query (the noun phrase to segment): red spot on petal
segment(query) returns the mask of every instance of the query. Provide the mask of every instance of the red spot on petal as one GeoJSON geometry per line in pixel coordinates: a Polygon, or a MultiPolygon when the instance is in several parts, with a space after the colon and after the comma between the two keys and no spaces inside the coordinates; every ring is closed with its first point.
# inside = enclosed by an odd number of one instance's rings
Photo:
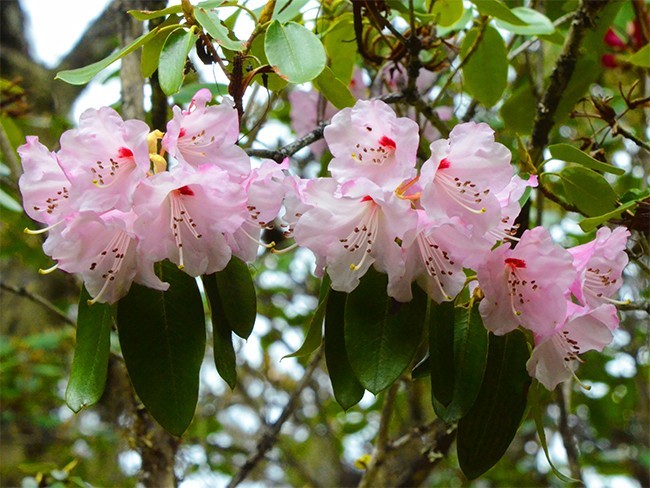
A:
{"type": "Polygon", "coordinates": [[[180,138],[185,136],[186,134],[186,130],[185,128],[181,128],[179,132],[179,136],[178,137],[180,138]]]}
{"type": "Polygon", "coordinates": [[[526,268],[526,263],[524,260],[516,258],[506,258],[504,263],[514,268],[526,268]]]}
{"type": "Polygon", "coordinates": [[[440,162],[438,169],[445,169],[450,167],[451,165],[447,158],[443,158],[440,162]]]}
{"type": "Polygon", "coordinates": [[[120,147],[118,150],[118,157],[121,158],[132,158],[133,156],[133,152],[128,148],[124,147],[120,147]]]}
{"type": "Polygon", "coordinates": [[[394,150],[395,148],[396,150],[396,142],[392,139],[386,136],[382,136],[379,140],[378,143],[379,141],[380,146],[394,150]]]}
{"type": "Polygon", "coordinates": [[[182,187],[177,189],[178,193],[189,196],[194,196],[194,192],[188,186],[184,186],[182,187]]]}
{"type": "Polygon", "coordinates": [[[364,196],[361,200],[361,202],[374,201],[372,197],[368,195],[364,196]]]}

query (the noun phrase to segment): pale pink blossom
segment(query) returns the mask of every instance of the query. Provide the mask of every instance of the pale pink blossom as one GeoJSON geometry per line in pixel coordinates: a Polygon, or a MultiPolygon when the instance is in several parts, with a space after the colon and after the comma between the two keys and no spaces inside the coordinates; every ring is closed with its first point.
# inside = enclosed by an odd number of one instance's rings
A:
{"type": "Polygon", "coordinates": [[[570,254],[565,250],[553,242],[547,230],[540,226],[525,232],[516,247],[512,249],[506,244],[491,251],[486,260],[477,269],[478,280],[485,297],[480,304],[480,311],[486,328],[498,335],[502,335],[520,326],[527,328],[539,335],[549,334],[564,321],[566,313],[565,296],[576,275],[570,254]]]}
{"type": "Polygon", "coordinates": [[[150,169],[150,162],[147,139],[150,130],[144,122],[137,120],[124,121],[116,111],[107,107],[103,107],[98,110],[88,109],[81,115],[78,128],[66,131],[61,137],[61,149],[58,156],[61,165],[70,180],[74,181],[74,188],[70,189],[70,193],[79,211],[90,211],[103,212],[115,209],[125,212],[130,211],[134,190],[150,169]]]}
{"type": "Polygon", "coordinates": [[[26,144],[19,147],[17,151],[22,160],[23,172],[19,180],[19,186],[23,200],[23,205],[27,214],[34,220],[49,225],[53,225],[74,212],[70,197],[71,182],[61,165],[57,154],[48,150],[35,136],[28,136],[26,144]]]}
{"type": "Polygon", "coordinates": [[[94,302],[114,303],[126,295],[133,281],[158,290],[166,290],[169,285],[160,281],[153,271],[154,260],[149,255],[139,252],[137,239],[132,228],[134,214],[117,211],[112,211],[101,215],[91,212],[83,212],[73,217],[69,217],[65,226],[57,227],[51,231],[43,246],[44,252],[58,262],[56,267],[70,273],[77,273],[81,275],[88,291],[94,302]]]}
{"type": "Polygon", "coordinates": [[[515,221],[521,211],[520,199],[524,194],[527,188],[532,188],[538,186],[538,180],[536,175],[530,175],[526,181],[517,175],[514,175],[506,187],[495,194],[501,208],[501,216],[498,225],[488,230],[486,237],[494,244],[500,241],[506,241],[511,240],[518,230],[518,226],[515,221]]]}
{"type": "Polygon", "coordinates": [[[496,195],[506,187],[511,180],[514,172],[510,163],[511,155],[509,150],[501,144],[495,142],[493,130],[486,124],[470,122],[458,125],[452,130],[448,140],[437,140],[431,144],[431,156],[424,164],[421,171],[420,182],[422,187],[421,204],[431,218],[437,219],[441,218],[458,217],[464,222],[472,226],[474,234],[481,235],[489,229],[498,226],[501,213],[501,206],[496,195]]]}
{"type": "Polygon", "coordinates": [[[581,362],[579,355],[590,350],[602,351],[613,339],[613,331],[618,328],[619,321],[615,307],[610,304],[604,304],[592,309],[567,302],[567,319],[549,335],[535,337],[535,347],[530,358],[527,363],[527,368],[530,376],[535,378],[549,390],[553,390],[558,384],[567,380],[576,375],[574,369],[576,361],[581,362]]]}
{"type": "Polygon", "coordinates": [[[332,122],[324,130],[324,137],[334,158],[328,165],[333,178],[342,183],[363,177],[384,188],[394,190],[403,180],[414,177],[417,151],[419,142],[418,127],[414,121],[404,117],[398,118],[395,113],[387,104],[378,100],[368,101],[360,100],[351,108],[343,109],[332,118],[332,122]]]}
{"type": "Polygon", "coordinates": [[[167,131],[162,140],[162,147],[182,164],[194,169],[206,163],[215,165],[228,172],[231,176],[244,178],[250,171],[250,160],[245,151],[236,145],[239,135],[239,124],[237,112],[232,101],[225,97],[220,105],[206,106],[212,98],[212,93],[207,89],[201,89],[194,96],[187,111],[177,106],[173,108],[173,118],[167,123],[167,131]]]}
{"type": "Polygon", "coordinates": [[[573,282],[570,288],[574,296],[584,305],[596,307],[603,303],[612,302],[611,297],[615,295],[622,284],[622,272],[628,262],[628,257],[625,252],[627,240],[630,235],[629,231],[623,227],[618,227],[611,231],[608,227],[603,227],[598,230],[594,241],[568,249],[573,258],[574,265],[578,273],[577,279],[573,282]]]}
{"type": "Polygon", "coordinates": [[[214,273],[224,268],[231,257],[231,249],[223,233],[233,233],[238,230],[247,217],[245,192],[240,185],[229,180],[228,174],[215,166],[203,166],[193,172],[181,170],[159,173],[149,178],[139,187],[135,197],[134,208],[138,216],[134,229],[141,241],[141,247],[146,254],[156,261],[168,259],[192,276],[214,273]]]}

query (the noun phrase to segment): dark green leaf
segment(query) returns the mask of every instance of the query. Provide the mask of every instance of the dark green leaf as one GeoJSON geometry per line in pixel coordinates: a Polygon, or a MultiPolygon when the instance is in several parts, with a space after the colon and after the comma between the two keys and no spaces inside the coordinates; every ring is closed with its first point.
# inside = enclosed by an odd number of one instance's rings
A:
{"type": "Polygon", "coordinates": [[[189,53],[194,46],[197,38],[196,26],[186,31],[177,30],[173,32],[167,37],[160,53],[158,69],[159,84],[166,95],[171,95],[177,92],[181,87],[184,77],[185,64],[189,53]]]}
{"type": "MultiPolygon", "coordinates": [[[[464,85],[468,93],[488,108],[493,106],[500,98],[507,85],[508,60],[505,42],[497,30],[488,25],[478,46],[468,61],[463,67],[464,85]]],[[[467,34],[462,44],[460,56],[464,59],[480,33],[478,28],[473,28],[467,34]]]]}
{"type": "Polygon", "coordinates": [[[516,25],[524,26],[527,23],[511,12],[511,10],[501,0],[472,0],[479,12],[483,15],[491,16],[510,23],[516,25]]]}
{"type": "Polygon", "coordinates": [[[431,302],[429,313],[429,339],[431,386],[432,401],[435,409],[437,403],[444,408],[450,404],[453,398],[454,384],[454,320],[454,302],[445,302],[438,304],[431,302]]]}
{"type": "Polygon", "coordinates": [[[297,357],[306,356],[312,353],[321,345],[323,337],[323,323],[325,315],[330,288],[330,282],[329,275],[325,275],[321,284],[319,303],[310,322],[307,334],[301,347],[293,353],[283,357],[297,357]]]}
{"type": "Polygon", "coordinates": [[[420,362],[415,365],[410,376],[414,379],[418,379],[430,376],[431,372],[431,358],[428,353],[420,362]]]}
{"type": "Polygon", "coordinates": [[[302,83],[310,81],[317,77],[326,65],[326,57],[325,50],[320,40],[309,30],[303,26],[292,21],[283,26],[277,19],[270,24],[266,33],[264,48],[269,63],[276,68],[278,72],[290,82],[295,83],[302,83]]]}
{"type": "Polygon", "coordinates": [[[502,28],[516,34],[532,36],[533,35],[551,35],[555,30],[553,24],[545,15],[535,10],[524,7],[516,7],[510,10],[515,15],[527,25],[524,25],[512,23],[505,20],[497,20],[497,25],[502,28]]]}
{"type": "Polygon", "coordinates": [[[533,91],[529,82],[526,81],[513,92],[506,100],[501,108],[500,113],[504,121],[504,126],[509,130],[521,134],[530,134],[532,130],[534,118],[537,110],[537,102],[533,91]]]}
{"type": "Polygon", "coordinates": [[[325,350],[326,362],[335,398],[343,410],[347,410],[358,403],[364,395],[365,390],[356,378],[349,363],[344,336],[344,311],[347,294],[331,290],[327,301],[325,321],[325,350]]]}
{"type": "Polygon", "coordinates": [[[166,430],[175,435],[181,435],[188,427],[193,417],[198,397],[199,371],[205,352],[205,319],[202,301],[195,279],[182,272],[173,263],[165,262],[156,265],[158,276],[171,286],[164,292],[134,284],[127,296],[118,302],[117,321],[121,348],[134,389],[150,413],[166,430]]]}
{"type": "Polygon", "coordinates": [[[92,405],[100,399],[103,393],[107,376],[107,369],[110,350],[110,333],[113,320],[112,310],[110,305],[103,303],[87,304],[91,298],[84,286],[81,293],[78,310],[75,351],[71,369],[70,377],[65,394],[65,399],[68,406],[76,413],[86,406],[92,405]]]}
{"type": "Polygon", "coordinates": [[[194,10],[194,14],[197,21],[216,42],[226,48],[233,51],[241,51],[243,48],[243,43],[240,41],[231,39],[229,36],[229,30],[221,22],[217,13],[213,10],[207,10],[197,6],[194,10]]]}
{"type": "Polygon", "coordinates": [[[244,339],[249,337],[253,329],[257,313],[256,291],[248,265],[237,257],[232,257],[225,269],[215,273],[216,282],[219,289],[224,312],[231,330],[244,339]]]}
{"type": "Polygon", "coordinates": [[[458,423],[457,442],[457,452],[460,466],[467,479],[475,479],[484,473],[499,461],[508,448],[518,429],[526,408],[528,391],[531,381],[526,369],[526,363],[529,357],[528,345],[524,336],[520,331],[516,330],[504,336],[496,336],[490,333],[488,357],[482,385],[479,393],[471,409],[458,423]]]}
{"type": "Polygon", "coordinates": [[[213,274],[201,277],[210,307],[213,330],[213,342],[214,360],[216,368],[220,376],[224,379],[231,389],[235,388],[237,381],[236,360],[236,356],[233,344],[233,337],[232,332],[224,312],[222,302],[216,280],[213,274]]]}
{"type": "Polygon", "coordinates": [[[317,78],[313,82],[316,89],[323,94],[328,101],[338,109],[342,109],[346,107],[350,107],[354,105],[356,101],[349,89],[343,82],[335,77],[331,69],[326,66],[317,78]]]}
{"type": "Polygon", "coordinates": [[[586,168],[575,166],[569,166],[561,171],[560,175],[565,191],[566,198],[579,209],[588,216],[598,216],[610,212],[616,208],[617,195],[604,177],[595,171],[586,168]]]}
{"type": "Polygon", "coordinates": [[[560,143],[548,146],[549,151],[553,158],[582,165],[588,168],[598,171],[610,173],[617,175],[623,175],[625,170],[597,160],[579,149],[567,143],[560,143]]]}
{"type": "Polygon", "coordinates": [[[417,286],[413,287],[413,300],[407,303],[399,303],[386,295],[387,276],[370,269],[353,292],[349,294],[345,308],[345,341],[351,366],[357,378],[364,387],[375,394],[389,386],[398,378],[411,362],[422,339],[427,299],[423,291],[417,286]]]}

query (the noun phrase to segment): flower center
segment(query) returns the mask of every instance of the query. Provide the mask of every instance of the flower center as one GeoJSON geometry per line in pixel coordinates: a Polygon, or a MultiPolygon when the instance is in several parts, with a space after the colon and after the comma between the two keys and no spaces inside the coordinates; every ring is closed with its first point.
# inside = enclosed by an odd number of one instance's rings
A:
{"type": "Polygon", "coordinates": [[[124,258],[128,250],[131,239],[126,232],[119,230],[114,235],[107,245],[103,249],[97,257],[97,260],[92,262],[88,270],[100,272],[101,269],[108,268],[101,275],[104,280],[104,284],[98,294],[91,300],[87,303],[93,304],[99,301],[110,285],[116,278],[122,266],[124,258]]]}
{"type": "Polygon", "coordinates": [[[184,269],[183,248],[183,228],[189,230],[191,236],[199,240],[203,235],[197,232],[194,220],[190,215],[184,202],[184,198],[194,196],[194,192],[187,185],[171,192],[169,197],[170,203],[170,225],[175,241],[177,247],[179,251],[179,261],[178,268],[184,269]]]}
{"type": "Polygon", "coordinates": [[[394,154],[396,147],[396,142],[392,139],[386,136],[383,136],[379,139],[377,147],[370,147],[359,144],[354,145],[358,152],[352,153],[352,158],[360,162],[368,162],[374,165],[382,165],[390,156],[394,154]]]}
{"type": "MultiPolygon", "coordinates": [[[[486,212],[486,208],[482,206],[483,195],[487,195],[490,191],[489,189],[480,190],[475,183],[470,180],[461,181],[459,177],[454,177],[446,172],[437,172],[434,181],[434,183],[459,205],[470,212],[476,214],[481,214],[486,212]]],[[[448,161],[444,158],[439,169],[445,169],[449,167],[448,161]],[[446,162],[446,167],[441,165],[446,162]]]]}
{"type": "Polygon", "coordinates": [[[370,197],[364,197],[361,202],[370,202],[371,208],[363,213],[363,216],[360,222],[347,237],[339,240],[345,250],[351,253],[362,252],[362,257],[359,263],[350,265],[350,270],[356,270],[360,269],[365,261],[367,256],[371,254],[374,242],[377,235],[379,207],[370,197]]]}
{"type": "Polygon", "coordinates": [[[93,184],[103,187],[108,186],[117,180],[119,176],[134,167],[135,163],[133,152],[129,148],[123,147],[119,147],[116,158],[109,158],[108,162],[98,161],[89,169],[93,174],[93,184]]]}
{"type": "Polygon", "coordinates": [[[450,276],[454,273],[451,268],[455,263],[450,258],[447,251],[440,249],[440,246],[431,240],[430,236],[426,236],[421,232],[417,237],[417,241],[421,256],[428,274],[432,277],[434,282],[437,286],[443,297],[447,300],[452,300],[452,298],[444,289],[445,286],[439,275],[446,276],[450,276]]]}

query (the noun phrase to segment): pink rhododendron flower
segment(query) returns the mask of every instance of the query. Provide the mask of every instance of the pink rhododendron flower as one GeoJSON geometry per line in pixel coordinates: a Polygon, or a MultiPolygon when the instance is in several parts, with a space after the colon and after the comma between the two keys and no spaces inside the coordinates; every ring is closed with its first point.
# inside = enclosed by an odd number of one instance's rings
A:
{"type": "Polygon", "coordinates": [[[459,124],[451,131],[449,140],[437,140],[431,144],[431,156],[424,164],[421,171],[420,182],[422,187],[421,204],[432,219],[447,218],[455,216],[473,227],[474,233],[481,235],[489,229],[498,225],[501,213],[501,206],[495,194],[504,189],[511,180],[514,172],[510,162],[511,155],[506,147],[494,141],[494,131],[486,124],[471,123],[459,124]]]}
{"type": "Polygon", "coordinates": [[[515,226],[515,221],[521,211],[521,206],[518,201],[524,194],[527,188],[538,186],[538,180],[536,175],[530,175],[528,179],[524,180],[517,175],[514,175],[510,182],[504,189],[496,193],[496,197],[499,202],[501,209],[501,217],[499,222],[496,227],[489,229],[486,236],[494,244],[499,241],[506,241],[511,239],[516,233],[519,225],[515,226]]]}
{"type": "Polygon", "coordinates": [[[351,108],[343,109],[332,118],[332,123],[324,129],[324,137],[334,158],[329,164],[329,169],[334,179],[341,183],[358,178],[365,178],[380,186],[392,190],[404,180],[414,176],[417,149],[419,144],[418,127],[414,121],[404,117],[398,118],[393,110],[383,102],[377,100],[371,101],[360,100],[351,108]]]}
{"type": "Polygon", "coordinates": [[[26,144],[19,147],[17,151],[21,158],[24,172],[19,179],[19,186],[23,199],[23,205],[27,214],[35,221],[51,225],[60,221],[74,211],[71,204],[70,195],[71,182],[62,167],[56,153],[50,151],[38,141],[38,137],[28,135],[26,144]]]}
{"type": "Polygon", "coordinates": [[[479,307],[486,328],[498,335],[506,334],[519,326],[527,328],[539,335],[549,334],[564,321],[566,313],[565,294],[576,275],[570,254],[558,245],[554,244],[547,230],[540,226],[525,232],[517,246],[511,250],[508,245],[503,245],[493,250],[477,270],[478,281],[485,296],[479,307]]]}
{"type": "Polygon", "coordinates": [[[602,351],[613,339],[613,331],[617,328],[619,322],[616,309],[612,304],[601,305],[594,309],[584,308],[567,301],[567,319],[549,335],[535,337],[535,347],[527,364],[529,375],[537,379],[549,390],[553,390],[558,384],[569,379],[575,375],[573,368],[576,360],[580,362],[579,355],[590,350],[602,351]]]}
{"type": "Polygon", "coordinates": [[[58,262],[57,267],[70,273],[79,273],[83,278],[86,287],[94,302],[114,303],[127,293],[133,281],[157,290],[166,290],[169,286],[156,277],[153,270],[154,260],[137,249],[138,241],[133,231],[132,225],[135,217],[133,213],[125,213],[118,211],[111,211],[100,216],[93,212],[84,212],[70,219],[63,228],[57,227],[49,235],[43,246],[44,252],[58,262]]]}
{"type": "Polygon", "coordinates": [[[608,227],[603,227],[598,230],[594,241],[568,249],[569,253],[573,256],[574,265],[578,273],[577,279],[572,284],[570,289],[573,294],[582,304],[597,308],[600,304],[611,302],[610,298],[618,291],[622,284],[622,272],[628,262],[628,257],[625,252],[627,240],[630,235],[629,231],[623,227],[618,227],[611,231],[608,227]]]}
{"type": "Polygon", "coordinates": [[[157,262],[167,258],[192,276],[213,273],[225,268],[231,256],[231,250],[223,233],[234,233],[247,218],[245,193],[241,185],[230,181],[227,173],[215,166],[206,165],[193,172],[181,170],[161,172],[149,178],[139,187],[135,197],[135,210],[138,216],[135,226],[143,251],[157,262]]]}
{"type": "Polygon", "coordinates": [[[173,108],[174,117],[167,123],[167,131],[162,140],[162,147],[182,164],[195,168],[204,164],[213,164],[228,172],[232,176],[245,177],[250,171],[250,159],[243,149],[236,145],[239,135],[239,121],[233,102],[227,98],[223,99],[221,105],[206,106],[208,102],[212,99],[212,95],[208,89],[201,89],[195,95],[187,110],[183,110],[177,106],[173,108]]]}
{"type": "Polygon", "coordinates": [[[107,107],[103,107],[98,110],[88,109],[81,116],[78,128],[67,131],[61,136],[61,149],[59,153],[59,161],[65,172],[75,185],[70,191],[71,195],[80,211],[91,211],[102,212],[115,209],[125,212],[130,211],[134,189],[150,170],[150,161],[147,140],[149,129],[144,122],[136,120],[123,121],[116,111],[107,107]]]}

